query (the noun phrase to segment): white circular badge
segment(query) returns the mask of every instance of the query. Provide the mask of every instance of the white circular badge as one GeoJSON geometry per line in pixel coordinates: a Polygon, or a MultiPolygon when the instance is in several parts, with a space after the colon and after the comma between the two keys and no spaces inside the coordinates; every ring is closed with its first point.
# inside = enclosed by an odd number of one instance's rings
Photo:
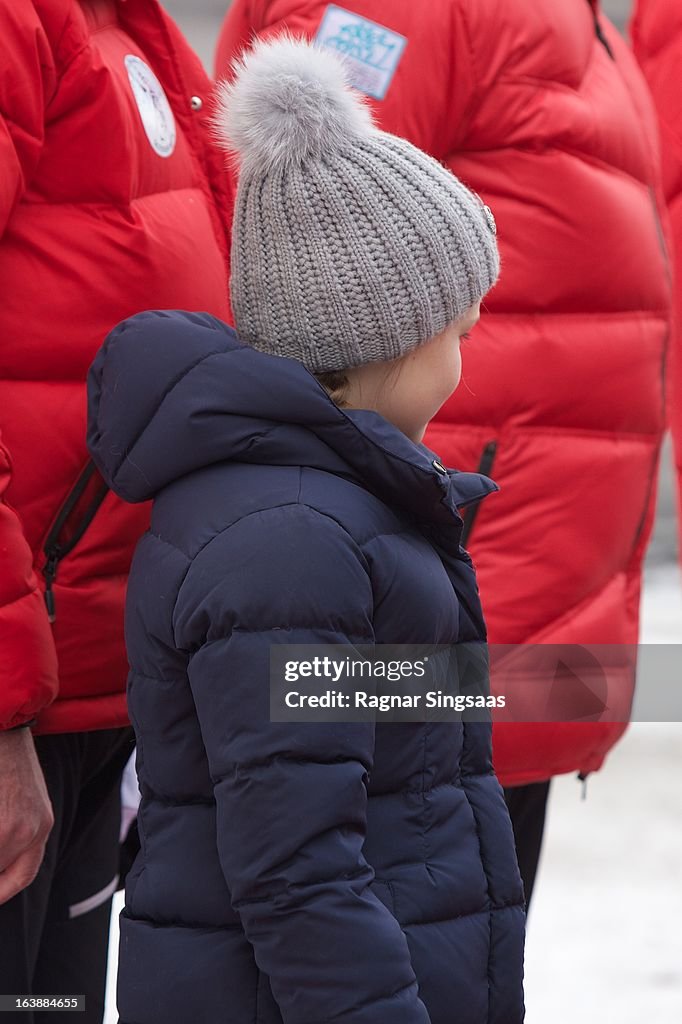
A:
{"type": "Polygon", "coordinates": [[[160,82],[152,70],[140,57],[128,54],[124,60],[132,91],[138,107],[145,132],[154,151],[161,157],[169,157],[174,151],[176,140],[176,130],[174,117],[170,105],[160,82]]]}

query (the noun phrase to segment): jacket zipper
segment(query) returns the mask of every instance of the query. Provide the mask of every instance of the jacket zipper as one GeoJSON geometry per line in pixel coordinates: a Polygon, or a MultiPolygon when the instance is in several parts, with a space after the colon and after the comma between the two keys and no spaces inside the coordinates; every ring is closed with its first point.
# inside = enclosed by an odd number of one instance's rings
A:
{"type": "MultiPolygon", "coordinates": [[[[497,451],[498,443],[495,439],[487,442],[482,452],[477,469],[478,473],[487,476],[491,473],[497,451]]],[[[462,547],[466,547],[471,535],[472,530],[477,516],[480,505],[480,501],[467,506],[463,516],[463,527],[460,542],[462,547]]]]}
{"type": "Polygon", "coordinates": [[[611,59],[615,61],[615,56],[608,41],[605,36],[601,25],[599,19],[596,6],[589,0],[588,1],[590,4],[594,22],[595,32],[598,40],[603,46],[611,59]]]}
{"type": "MultiPolygon", "coordinates": [[[[665,272],[669,290],[672,297],[673,283],[673,278],[671,262],[659,213],[655,190],[653,186],[649,184],[649,190],[657,232],[657,237],[664,264],[665,272]]],[[[652,492],[656,485],[658,469],[658,461],[656,459],[650,473],[644,507],[636,530],[632,553],[636,552],[646,521],[652,492]]],[[[671,330],[669,323],[664,341],[660,372],[661,396],[664,424],[667,420],[667,389],[666,376],[671,330]]]]}
{"type": "Polygon", "coordinates": [[[660,217],[656,195],[654,187],[650,184],[648,187],[653,208],[658,240],[665,267],[666,277],[670,289],[672,292],[673,280],[671,262],[660,217]]]}
{"type": "Polygon", "coordinates": [[[46,538],[43,549],[46,559],[42,572],[46,583],[44,598],[50,624],[55,622],[56,611],[53,587],[55,582],[60,561],[73,550],[88,528],[105,498],[109,489],[99,473],[94,463],[90,461],[81,473],[62,505],[46,538]]]}
{"type": "MultiPolygon", "coordinates": [[[[672,302],[674,284],[671,259],[667,246],[663,226],[661,222],[655,190],[653,186],[649,184],[649,189],[654,215],[659,245],[664,263],[667,283],[672,302]]],[[[667,420],[667,399],[666,374],[671,331],[669,323],[666,334],[661,369],[661,380],[664,422],[667,420]]]]}

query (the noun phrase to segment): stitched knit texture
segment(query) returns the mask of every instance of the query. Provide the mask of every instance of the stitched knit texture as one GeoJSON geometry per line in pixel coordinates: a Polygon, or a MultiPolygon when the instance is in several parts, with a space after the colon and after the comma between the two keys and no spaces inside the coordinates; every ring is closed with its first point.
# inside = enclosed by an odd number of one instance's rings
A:
{"type": "Polygon", "coordinates": [[[314,372],[340,370],[364,363],[398,358],[448,327],[488,292],[500,273],[494,219],[489,209],[446,168],[407,142],[374,128],[362,98],[349,88],[342,63],[335,54],[283,36],[273,42],[261,42],[235,66],[235,79],[220,86],[216,130],[225,147],[239,156],[240,168],[233,229],[231,293],[235,324],[243,340],[263,352],[296,358],[314,372]]]}

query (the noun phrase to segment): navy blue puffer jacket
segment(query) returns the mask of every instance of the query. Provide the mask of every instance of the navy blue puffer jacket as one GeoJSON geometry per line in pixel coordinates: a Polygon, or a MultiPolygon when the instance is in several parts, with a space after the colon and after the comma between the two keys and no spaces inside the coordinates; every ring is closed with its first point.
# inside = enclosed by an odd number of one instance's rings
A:
{"type": "Polygon", "coordinates": [[[269,721],[269,648],[276,643],[451,643],[485,638],[473,568],[459,545],[461,522],[456,508],[487,494],[495,485],[476,474],[443,473],[428,454],[374,412],[340,410],[301,364],[244,348],[232,330],[209,315],[170,312],[141,314],[116,327],[92,366],[89,383],[89,448],[115,492],[132,502],[155,498],[151,529],[139,542],[129,583],[126,634],[130,662],[129,707],[137,738],[142,851],[129,876],[121,925],[119,1008],[122,1024],[517,1024],[522,1020],[523,897],[506,807],[492,768],[490,727],[485,723],[287,724],[269,721]]]}

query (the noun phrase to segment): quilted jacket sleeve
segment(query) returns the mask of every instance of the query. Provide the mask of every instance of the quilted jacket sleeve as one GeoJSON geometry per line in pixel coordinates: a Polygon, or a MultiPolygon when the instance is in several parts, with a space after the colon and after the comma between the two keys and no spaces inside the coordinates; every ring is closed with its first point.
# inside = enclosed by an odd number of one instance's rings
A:
{"type": "Polygon", "coordinates": [[[177,643],[190,651],[189,678],[214,783],[218,826],[218,847],[224,876],[260,969],[266,973],[286,1024],[314,1024],[332,1020],[341,1024],[428,1024],[428,1014],[418,995],[406,940],[395,918],[372,892],[373,870],[364,857],[368,775],[373,763],[374,728],[372,724],[272,723],[269,716],[269,663],[272,644],[372,643],[372,591],[363,556],[349,535],[335,522],[309,508],[295,504],[251,514],[211,541],[195,559],[178,594],[174,622],[177,643]]]}
{"type": "Polygon", "coordinates": [[[670,219],[675,260],[674,284],[675,326],[669,348],[667,403],[669,423],[673,434],[679,493],[680,535],[682,539],[682,108],[679,101],[679,70],[682,57],[682,19],[674,0],[639,0],[631,27],[634,50],[649,85],[658,115],[661,133],[661,149],[664,192],[670,219]]]}
{"type": "MultiPolygon", "coordinates": [[[[11,481],[11,458],[2,441],[2,422],[0,409],[0,731],[29,720],[53,699],[57,690],[56,653],[44,605],[32,568],[32,555],[18,518],[4,498],[11,481]]],[[[21,4],[0,0],[0,33],[3,55],[0,68],[0,246],[12,214],[23,193],[39,158],[43,139],[44,107],[47,95],[54,86],[55,74],[48,42],[32,3],[21,4]]]]}
{"type": "Polygon", "coordinates": [[[287,31],[299,36],[311,36],[317,29],[327,6],[326,0],[313,0],[307,3],[296,0],[234,0],[230,7],[223,25],[216,53],[216,77],[223,77],[228,74],[230,61],[251,44],[254,36],[265,37],[287,31]]]}
{"type": "MultiPolygon", "coordinates": [[[[477,98],[484,90],[490,71],[485,61],[476,58],[472,42],[475,30],[468,23],[470,5],[463,0],[432,0],[426,5],[410,0],[394,0],[389,4],[375,0],[342,0],[336,6],[358,27],[376,31],[379,39],[383,29],[404,41],[404,48],[392,74],[383,83],[387,90],[382,100],[370,100],[378,124],[384,130],[405,138],[438,159],[444,159],[465,140],[477,98]]],[[[315,37],[330,6],[326,0],[234,0],[224,23],[216,54],[216,73],[218,77],[228,75],[231,60],[249,45],[254,35],[265,37],[286,31],[309,37],[315,37]]],[[[366,55],[367,61],[381,63],[386,57],[380,48],[366,55]]]]}

